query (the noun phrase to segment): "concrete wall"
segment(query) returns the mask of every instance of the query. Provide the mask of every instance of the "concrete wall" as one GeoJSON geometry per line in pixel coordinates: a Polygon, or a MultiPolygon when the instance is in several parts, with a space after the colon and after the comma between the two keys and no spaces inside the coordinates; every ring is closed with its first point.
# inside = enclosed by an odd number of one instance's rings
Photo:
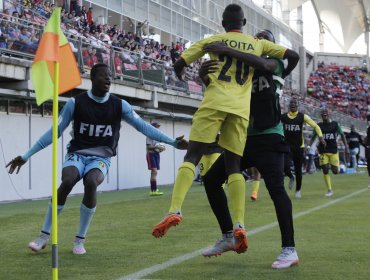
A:
{"type": "MultiPolygon", "coordinates": [[[[0,113],[0,167],[0,176],[1,184],[0,201],[9,201],[25,199],[33,199],[51,196],[51,173],[52,169],[51,162],[52,151],[50,146],[36,154],[22,167],[18,175],[9,175],[5,166],[11,159],[27,151],[51,125],[52,117],[30,116],[18,114],[10,114],[0,113]]],[[[150,173],[147,169],[146,156],[146,137],[124,122],[122,122],[120,142],[118,148],[118,155],[112,161],[108,176],[98,189],[100,191],[107,191],[149,186],[150,173]]],[[[158,185],[173,183],[178,166],[182,163],[185,152],[177,150],[166,144],[167,150],[161,154],[161,169],[158,175],[158,185]]],[[[170,120],[160,120],[161,125],[160,129],[168,135],[172,137],[183,135],[188,138],[190,127],[190,121],[186,122],[174,121],[170,120]]],[[[59,168],[58,179],[60,184],[60,177],[62,165],[66,150],[65,148],[71,138],[69,134],[70,127],[65,130],[59,141],[59,158],[58,162],[59,168]]],[[[82,193],[84,189],[80,181],[73,190],[71,194],[82,193]]]]}
{"type": "Polygon", "coordinates": [[[328,65],[333,64],[347,66],[359,67],[359,68],[363,67],[367,67],[366,62],[367,64],[367,59],[365,55],[347,54],[329,53],[325,53],[319,52],[314,54],[315,58],[315,69],[317,69],[317,67],[318,63],[323,62],[328,65]]]}

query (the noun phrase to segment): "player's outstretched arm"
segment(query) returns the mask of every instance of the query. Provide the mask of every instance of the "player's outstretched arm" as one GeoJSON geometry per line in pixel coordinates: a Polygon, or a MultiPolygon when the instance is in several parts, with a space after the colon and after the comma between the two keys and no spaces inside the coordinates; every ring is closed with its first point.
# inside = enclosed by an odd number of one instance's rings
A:
{"type": "Polygon", "coordinates": [[[23,160],[21,156],[17,156],[17,157],[11,160],[6,166],[6,168],[10,166],[9,171],[8,171],[11,175],[16,169],[16,174],[18,174],[20,169],[26,162],[27,161],[23,160]]]}
{"type": "MultiPolygon", "coordinates": [[[[10,167],[9,172],[11,174],[17,169],[16,173],[17,175],[22,165],[24,165],[32,155],[45,148],[51,144],[52,140],[52,128],[45,132],[35,144],[22,156],[18,156],[10,161],[5,167],[10,167]]],[[[61,112],[59,117],[58,132],[58,139],[63,132],[68,126],[72,119],[73,114],[74,110],[74,100],[72,97],[66,104],[63,108],[61,112]]]]}
{"type": "Polygon", "coordinates": [[[203,49],[204,51],[209,53],[210,52],[216,54],[221,54],[226,55],[232,57],[253,67],[260,70],[269,72],[273,73],[277,66],[277,62],[276,61],[257,56],[252,54],[241,52],[227,46],[224,42],[219,41],[206,45],[203,49]]]}
{"type": "Polygon", "coordinates": [[[284,70],[283,74],[283,78],[284,78],[289,75],[299,62],[299,54],[296,52],[290,49],[287,49],[285,53],[283,58],[286,59],[287,59],[288,63],[286,68],[284,70]]]}
{"type": "Polygon", "coordinates": [[[146,136],[159,142],[162,142],[170,145],[178,149],[186,149],[188,142],[184,138],[184,136],[180,136],[175,139],[168,136],[161,131],[145,121],[135,112],[130,104],[126,101],[122,99],[122,119],[132,126],[138,131],[142,133],[146,136]]]}
{"type": "Polygon", "coordinates": [[[309,146],[312,146],[315,141],[316,138],[318,137],[316,132],[314,129],[312,136],[311,135],[311,140],[309,144],[309,146]]]}
{"type": "Polygon", "coordinates": [[[188,145],[188,141],[184,138],[184,135],[177,137],[176,140],[176,148],[182,150],[183,150],[187,149],[188,145]]]}
{"type": "Polygon", "coordinates": [[[175,73],[179,80],[184,80],[185,70],[185,68],[187,65],[185,61],[181,56],[174,64],[173,66],[175,73]]]}
{"type": "Polygon", "coordinates": [[[308,116],[309,115],[304,114],[304,122],[311,126],[314,130],[318,138],[320,143],[325,147],[326,147],[326,142],[323,138],[323,135],[321,129],[317,123],[308,116]]]}

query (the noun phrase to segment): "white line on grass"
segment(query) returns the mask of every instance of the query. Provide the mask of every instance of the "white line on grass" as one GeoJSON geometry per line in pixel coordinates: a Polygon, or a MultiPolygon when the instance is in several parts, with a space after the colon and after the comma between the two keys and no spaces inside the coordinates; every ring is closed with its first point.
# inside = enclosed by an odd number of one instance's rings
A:
{"type": "MultiPolygon", "coordinates": [[[[124,276],[116,280],[129,280],[140,279],[148,275],[178,264],[193,258],[200,255],[202,251],[207,248],[204,248],[199,250],[177,257],[171,259],[165,262],[150,267],[126,276],[124,276]]],[[[368,190],[367,187],[366,189],[362,189],[340,198],[332,200],[324,204],[298,213],[292,216],[295,219],[310,214],[314,212],[330,206],[337,203],[345,200],[362,193],[368,190]]],[[[279,225],[275,222],[248,231],[248,236],[250,236],[264,231],[272,228],[279,225]]]]}

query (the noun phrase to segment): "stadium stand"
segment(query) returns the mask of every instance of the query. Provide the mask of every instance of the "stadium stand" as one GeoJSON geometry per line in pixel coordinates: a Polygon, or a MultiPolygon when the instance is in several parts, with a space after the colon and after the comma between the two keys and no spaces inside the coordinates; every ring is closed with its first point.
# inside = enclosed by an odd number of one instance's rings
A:
{"type": "Polygon", "coordinates": [[[331,108],[335,107],[339,111],[348,114],[357,119],[365,120],[370,111],[370,81],[369,76],[366,71],[357,67],[352,67],[333,64],[327,65],[323,62],[318,65],[318,69],[311,73],[307,83],[307,91],[309,95],[320,101],[320,106],[322,107],[327,106],[331,108]]]}
{"type": "MultiPolygon", "coordinates": [[[[97,24],[92,20],[92,10],[83,6],[82,8],[72,5],[69,11],[62,9],[62,24],[82,73],[88,72],[95,63],[103,62],[111,66],[115,78],[135,82],[158,85],[187,92],[202,94],[203,86],[197,75],[201,60],[187,68],[186,82],[179,81],[175,76],[171,65],[181,54],[186,47],[179,42],[173,42],[169,45],[161,44],[153,39],[144,38],[137,34],[119,29],[117,25],[97,24]]],[[[367,73],[358,68],[331,64],[327,66],[323,61],[310,75],[307,82],[307,92],[310,97],[306,97],[304,102],[315,107],[331,106],[335,105],[336,110],[361,120],[365,120],[370,104],[369,96],[370,84],[367,73]]],[[[46,22],[54,7],[49,1],[35,0],[20,1],[8,0],[6,7],[0,15],[0,49],[2,53],[16,54],[17,52],[29,54],[31,60],[37,48],[38,41],[42,33],[42,25],[46,22]]],[[[283,111],[285,110],[284,102],[282,102],[283,111]]]]}
{"type": "MultiPolygon", "coordinates": [[[[202,94],[203,89],[201,81],[196,74],[201,61],[195,62],[188,70],[186,83],[175,83],[171,64],[178,58],[185,47],[177,41],[169,46],[161,44],[153,39],[143,38],[134,33],[118,29],[116,25],[111,26],[107,24],[97,25],[88,19],[84,12],[87,8],[83,8],[78,16],[75,9],[67,13],[63,8],[61,21],[63,28],[74,51],[82,72],[88,72],[94,64],[102,62],[112,66],[114,76],[119,79],[140,81],[144,83],[161,84],[188,92],[202,94]]],[[[0,48],[33,55],[37,48],[38,41],[42,33],[42,26],[47,20],[54,6],[45,1],[27,1],[27,6],[21,4],[16,1],[8,1],[12,7],[12,16],[9,15],[9,9],[5,9],[0,15],[1,23],[0,48]]]]}
{"type": "MultiPolygon", "coordinates": [[[[138,32],[135,19],[131,31],[124,30],[122,22],[120,29],[117,18],[107,16],[106,21],[101,21],[91,13],[96,13],[100,6],[84,0],[81,8],[72,5],[68,10],[62,10],[62,28],[68,39],[82,74],[83,82],[81,86],[61,97],[60,101],[61,105],[70,97],[88,89],[89,81],[89,71],[94,64],[104,62],[110,65],[114,77],[112,93],[130,101],[138,112],[148,118],[159,117],[168,122],[168,129],[175,127],[186,132],[192,115],[202,99],[203,86],[197,75],[201,61],[197,61],[187,68],[185,82],[178,80],[172,68],[173,63],[185,49],[184,35],[171,34],[164,40],[168,44],[161,44],[143,32],[149,26],[142,26],[142,32],[138,32]],[[86,5],[93,6],[94,10],[88,9],[86,5]],[[183,38],[179,43],[178,38],[183,38]]],[[[0,78],[3,86],[0,98],[0,113],[3,121],[9,123],[8,115],[11,121],[19,117],[26,118],[30,115],[31,123],[23,131],[29,131],[25,138],[32,137],[31,128],[39,126],[44,119],[38,116],[50,116],[52,111],[51,103],[47,102],[40,106],[36,106],[29,77],[29,69],[45,24],[53,9],[53,5],[43,0],[4,0],[4,8],[0,14],[0,63],[7,71],[0,73],[0,78]],[[18,68],[17,72],[12,68],[18,68]]],[[[316,68],[309,66],[314,64],[316,54],[305,55],[307,59],[303,66],[286,79],[286,86],[281,102],[283,112],[287,111],[290,98],[293,96],[300,99],[300,111],[309,113],[316,120],[320,120],[320,107],[334,105],[342,110],[332,111],[332,117],[348,129],[354,123],[359,131],[365,131],[367,123],[362,120],[368,106],[369,78],[367,74],[352,66],[334,66],[326,60],[316,68]],[[356,92],[349,86],[341,93],[339,87],[335,93],[336,103],[322,80],[329,76],[333,84],[341,80],[341,85],[350,84],[349,79],[361,80],[361,88],[356,88],[356,92]],[[332,65],[337,74],[328,73],[332,65]],[[308,94],[301,89],[307,86],[308,94]],[[305,72],[312,72],[309,78],[305,72]],[[302,82],[308,78],[308,83],[302,82]],[[326,90],[325,95],[319,95],[326,90]],[[351,113],[358,118],[351,117],[351,113]],[[341,106],[336,106],[342,101],[341,106]],[[347,108],[344,102],[348,102],[347,108]],[[302,77],[300,71],[304,72],[302,77]]],[[[115,189],[114,182],[119,182],[125,187],[136,187],[143,183],[137,181],[138,176],[131,175],[137,172],[129,166],[125,170],[131,176],[118,175],[112,170],[110,183],[106,182],[102,189],[107,190],[115,189]],[[130,182],[122,182],[123,178],[129,178],[130,182]]],[[[279,25],[276,30],[273,19],[270,27],[274,31],[285,32],[294,49],[302,48],[301,35],[290,31],[279,25]]],[[[247,22],[246,31],[252,35],[259,27],[260,22],[247,22]]],[[[217,28],[210,24],[208,29],[197,35],[193,41],[205,36],[208,31],[216,32],[217,28]]],[[[40,197],[42,184],[30,188],[33,197],[40,197]],[[40,191],[35,189],[40,186],[40,191]]],[[[247,12],[262,18],[263,14],[258,12],[253,7],[247,12]]],[[[1,199],[17,199],[13,193],[1,199]]],[[[169,174],[163,182],[173,182],[169,174]]],[[[136,10],[138,1],[133,1],[136,10]]],[[[122,7],[129,1],[122,1],[122,7]]],[[[125,21],[131,22],[125,14],[125,21]]],[[[148,1],[154,5],[164,5],[148,1]]],[[[187,34],[188,41],[193,37],[187,34]]],[[[183,31],[187,28],[184,22],[183,31]]],[[[169,161],[175,162],[175,157],[169,161]]],[[[32,183],[31,179],[26,182],[32,183]]],[[[3,140],[8,138],[3,136],[3,140]]]]}

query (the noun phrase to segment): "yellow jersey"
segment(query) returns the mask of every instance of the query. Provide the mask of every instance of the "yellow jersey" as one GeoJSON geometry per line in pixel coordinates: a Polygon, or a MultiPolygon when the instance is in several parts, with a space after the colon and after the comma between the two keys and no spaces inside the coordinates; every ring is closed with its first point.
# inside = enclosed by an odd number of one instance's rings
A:
{"type": "MultiPolygon", "coordinates": [[[[209,75],[210,79],[210,83],[205,90],[203,99],[200,106],[206,107],[240,116],[248,120],[250,111],[250,103],[252,84],[252,80],[254,68],[233,58],[223,55],[217,55],[210,53],[210,59],[221,61],[220,69],[216,72],[209,75]]],[[[222,41],[230,47],[242,52],[249,53],[259,56],[267,55],[282,59],[287,49],[285,47],[278,45],[266,40],[257,39],[251,36],[238,31],[232,31],[226,33],[218,34],[201,40],[193,44],[190,48],[183,52],[181,56],[188,65],[197,59],[201,58],[205,53],[203,47],[213,42],[222,41]]]]}

